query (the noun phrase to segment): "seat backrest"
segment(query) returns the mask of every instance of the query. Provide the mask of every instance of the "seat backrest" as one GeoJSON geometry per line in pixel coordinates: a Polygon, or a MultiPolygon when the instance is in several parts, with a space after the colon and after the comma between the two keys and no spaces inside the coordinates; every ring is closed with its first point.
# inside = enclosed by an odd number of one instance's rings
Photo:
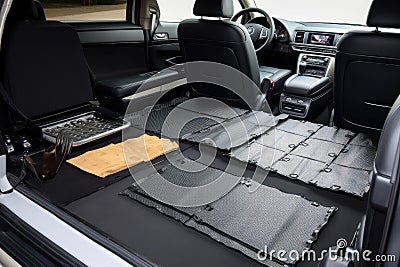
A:
{"type": "MultiPolygon", "coordinates": [[[[335,114],[335,122],[337,126],[356,131],[377,132],[381,130],[389,111],[400,92],[400,34],[375,31],[353,31],[343,35],[339,43],[336,58],[334,92],[335,114]]],[[[400,6],[397,0],[375,0],[372,4],[368,18],[367,25],[373,27],[400,28],[400,6]]]]}
{"type": "Polygon", "coordinates": [[[78,35],[72,27],[63,23],[54,21],[42,21],[32,0],[16,0],[7,20],[7,27],[2,46],[2,65],[4,70],[2,80],[14,103],[26,116],[33,119],[52,114],[87,103],[93,99],[93,91],[88,68],[78,35]]]}
{"type": "MultiPolygon", "coordinates": [[[[394,243],[398,244],[399,236],[399,232],[393,232],[389,222],[400,219],[399,205],[400,175],[400,98],[399,96],[391,109],[384,125],[380,139],[374,164],[374,170],[371,175],[371,187],[367,212],[365,217],[361,224],[357,247],[359,251],[371,250],[375,254],[387,254],[391,247],[391,239],[398,240],[394,243]]],[[[395,250],[396,256],[400,256],[400,251],[398,246],[395,250]]],[[[396,223],[396,227],[400,224],[396,223]]]]}
{"type": "MultiPolygon", "coordinates": [[[[230,18],[233,14],[233,4],[232,0],[196,0],[194,8],[194,15],[202,17],[201,19],[193,19],[185,20],[180,23],[178,30],[179,41],[183,57],[185,62],[207,61],[224,64],[240,71],[246,75],[259,87],[260,83],[260,75],[258,63],[255,51],[248,31],[242,25],[221,18],[230,18]],[[202,16],[207,17],[218,17],[221,19],[206,19],[202,16]]],[[[224,100],[231,101],[240,100],[230,91],[207,84],[208,85],[197,85],[193,87],[197,94],[213,97],[224,100]]]]}

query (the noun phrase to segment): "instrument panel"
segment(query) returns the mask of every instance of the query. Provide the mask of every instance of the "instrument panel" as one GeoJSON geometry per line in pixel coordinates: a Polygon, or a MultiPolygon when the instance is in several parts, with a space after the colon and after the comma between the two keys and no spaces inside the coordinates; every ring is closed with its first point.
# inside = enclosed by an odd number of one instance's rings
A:
{"type": "MultiPolygon", "coordinates": [[[[276,41],[282,43],[288,43],[290,40],[289,34],[285,26],[278,20],[274,18],[275,26],[275,33],[276,41]]],[[[252,19],[247,23],[254,23],[262,25],[268,28],[270,27],[270,26],[267,20],[263,17],[257,17],[252,19]]]]}

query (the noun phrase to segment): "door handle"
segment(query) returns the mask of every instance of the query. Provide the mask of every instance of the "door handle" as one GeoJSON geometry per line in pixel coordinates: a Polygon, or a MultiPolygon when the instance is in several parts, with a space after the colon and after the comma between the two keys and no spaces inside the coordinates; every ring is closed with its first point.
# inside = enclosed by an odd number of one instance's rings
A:
{"type": "Polygon", "coordinates": [[[155,33],[154,38],[156,40],[167,40],[168,38],[168,33],[155,33]]]}

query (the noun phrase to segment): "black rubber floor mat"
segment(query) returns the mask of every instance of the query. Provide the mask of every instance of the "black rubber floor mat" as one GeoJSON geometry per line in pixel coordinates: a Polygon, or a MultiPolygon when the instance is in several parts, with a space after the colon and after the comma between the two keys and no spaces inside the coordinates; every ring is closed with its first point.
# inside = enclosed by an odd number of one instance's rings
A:
{"type": "Polygon", "coordinates": [[[192,216],[196,213],[197,209],[202,209],[205,207],[193,208],[185,208],[175,207],[169,206],[154,199],[150,197],[143,191],[137,186],[134,185],[126,189],[119,193],[121,196],[125,196],[137,201],[151,208],[157,209],[160,212],[174,219],[183,223],[187,222],[192,216]]]}
{"type": "Polygon", "coordinates": [[[330,127],[324,126],[315,133],[312,137],[312,138],[336,143],[346,145],[356,134],[348,130],[341,129],[336,127],[330,127]]]}
{"type": "Polygon", "coordinates": [[[159,173],[163,178],[172,183],[179,186],[186,187],[198,187],[206,185],[214,182],[222,176],[226,176],[226,178],[231,179],[237,183],[241,180],[237,177],[230,174],[227,174],[217,169],[212,168],[202,164],[198,162],[187,159],[180,158],[171,160],[175,162],[174,163],[162,169],[159,173]]]}
{"type": "Polygon", "coordinates": [[[338,144],[331,142],[310,138],[299,145],[291,154],[323,162],[330,163],[337,157],[344,147],[344,145],[338,144]]]}
{"type": "Polygon", "coordinates": [[[231,156],[241,161],[246,162],[257,165],[264,169],[270,169],[274,162],[275,162],[284,156],[285,152],[280,150],[268,147],[260,144],[256,142],[251,143],[253,144],[248,145],[240,146],[242,147],[232,149],[231,156]]]}
{"type": "Polygon", "coordinates": [[[179,105],[179,108],[206,115],[223,119],[230,119],[245,114],[248,110],[241,109],[233,107],[230,107],[216,100],[214,101],[210,99],[206,98],[195,98],[185,102],[179,105]]]}
{"type": "Polygon", "coordinates": [[[285,131],[291,133],[308,137],[317,132],[322,126],[322,125],[309,122],[305,121],[301,121],[293,120],[289,119],[281,123],[277,126],[277,129],[285,131]]]}
{"type": "Polygon", "coordinates": [[[332,127],[322,127],[316,124],[287,120],[277,126],[275,131],[271,130],[257,138],[255,142],[233,149],[230,155],[238,160],[251,163],[265,169],[270,170],[292,179],[297,179],[309,184],[336,191],[341,191],[362,197],[369,190],[368,171],[372,170],[376,150],[371,139],[363,134],[357,135],[349,131],[332,127]],[[266,149],[274,146],[275,141],[275,149],[266,149]],[[298,133],[290,133],[296,131],[298,133]]]}
{"type": "MultiPolygon", "coordinates": [[[[150,175],[121,192],[120,195],[128,197],[156,210],[185,224],[238,251],[267,266],[285,266],[296,263],[290,260],[286,262],[278,261],[273,253],[269,254],[263,262],[258,259],[264,250],[268,253],[272,250],[283,250],[287,251],[296,250],[300,252],[307,250],[318,237],[319,233],[336,209],[335,207],[328,208],[307,200],[301,197],[284,193],[278,190],[260,184],[255,192],[250,192],[250,187],[257,184],[245,178],[234,177],[238,182],[234,188],[221,198],[210,204],[192,208],[178,207],[165,204],[147,195],[140,187],[154,176],[150,175]]],[[[188,185],[197,185],[200,183],[187,183],[187,178],[182,178],[182,169],[170,166],[160,171],[164,177],[173,182],[188,185]]],[[[197,174],[189,174],[194,180],[207,179],[206,175],[210,174],[215,177],[211,172],[218,173],[222,171],[207,167],[212,170],[197,174]]],[[[191,166],[185,166],[190,169],[198,169],[197,163],[191,161],[181,163],[191,166]]]]}
{"type": "Polygon", "coordinates": [[[227,120],[222,123],[209,128],[203,131],[188,135],[183,138],[187,140],[198,143],[202,143],[225,150],[229,150],[247,143],[251,140],[260,136],[275,126],[282,119],[288,118],[285,116],[274,117],[273,115],[262,112],[249,112],[239,117],[227,120]]]}
{"type": "Polygon", "coordinates": [[[294,134],[277,129],[272,129],[272,130],[264,134],[255,140],[255,142],[271,148],[275,148],[282,151],[289,152],[293,150],[296,147],[303,141],[307,138],[305,137],[300,135],[294,134]]]}
{"type": "Polygon", "coordinates": [[[163,106],[165,107],[153,109],[150,113],[149,109],[142,111],[131,117],[132,125],[140,129],[144,129],[153,133],[160,134],[166,137],[177,139],[185,135],[203,130],[217,124],[222,122],[223,119],[206,115],[200,115],[194,112],[177,108],[173,106],[163,106]]]}
{"type": "MultiPolygon", "coordinates": [[[[215,232],[228,238],[218,240],[226,245],[234,248],[262,263],[269,265],[268,262],[262,262],[248,251],[255,253],[267,250],[267,255],[273,250],[277,251],[281,250],[289,252],[294,250],[300,253],[309,249],[312,244],[317,238],[320,231],[337,208],[331,207],[325,207],[307,200],[299,196],[290,195],[269,187],[261,186],[252,194],[246,185],[240,184],[224,197],[210,205],[204,210],[196,214],[193,220],[188,221],[188,225],[216,239],[215,232]]],[[[292,265],[296,262],[291,258],[279,263],[292,265]]],[[[272,252],[271,259],[276,259],[276,254],[272,252]]]]}
{"type": "Polygon", "coordinates": [[[351,168],[334,164],[329,165],[321,162],[310,159],[292,155],[288,155],[273,165],[272,170],[282,175],[293,179],[297,179],[309,184],[335,191],[341,191],[361,197],[369,191],[369,171],[351,168]]]}
{"type": "Polygon", "coordinates": [[[353,145],[348,145],[340,154],[334,161],[333,163],[340,165],[369,171],[373,171],[373,164],[375,157],[376,153],[375,149],[370,147],[353,145]]]}
{"type": "Polygon", "coordinates": [[[221,170],[213,168],[198,162],[184,158],[180,154],[169,157],[169,164],[163,168],[143,179],[137,181],[136,186],[142,189],[157,199],[162,199],[168,203],[174,203],[174,205],[183,207],[194,206],[200,206],[208,201],[212,198],[217,199],[223,196],[242,180],[242,178],[231,174],[230,172],[225,172],[221,170]]]}
{"type": "Polygon", "coordinates": [[[288,155],[283,158],[275,163],[272,168],[273,171],[284,176],[288,177],[292,179],[298,179],[306,183],[312,183],[319,174],[321,172],[328,166],[325,163],[302,157],[293,155],[288,155]]]}
{"type": "Polygon", "coordinates": [[[374,140],[369,135],[362,133],[360,133],[356,135],[356,137],[352,140],[351,140],[350,144],[352,145],[356,145],[368,147],[375,148],[376,150],[377,146],[377,141],[379,140],[375,140],[375,143],[374,140]]]}
{"type": "Polygon", "coordinates": [[[351,168],[334,164],[332,164],[322,172],[320,172],[313,182],[316,185],[320,187],[325,188],[336,191],[341,191],[355,195],[361,197],[365,195],[369,191],[370,187],[369,181],[370,173],[369,171],[351,168]]]}

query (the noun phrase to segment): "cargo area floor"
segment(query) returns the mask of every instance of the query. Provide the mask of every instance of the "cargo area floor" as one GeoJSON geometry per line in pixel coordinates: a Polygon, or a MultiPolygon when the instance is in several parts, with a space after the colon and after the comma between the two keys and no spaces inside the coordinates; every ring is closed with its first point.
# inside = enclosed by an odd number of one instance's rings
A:
{"type": "MultiPolygon", "coordinates": [[[[126,177],[100,190],[72,202],[65,206],[65,209],[116,242],[133,252],[137,253],[162,266],[219,266],[223,265],[234,266],[253,266],[262,265],[238,252],[225,246],[169,217],[163,215],[156,210],[145,206],[140,203],[118,194],[134,182],[131,177],[126,177]]],[[[336,206],[338,210],[321,232],[317,241],[312,247],[317,252],[335,245],[338,238],[343,238],[350,242],[366,208],[366,198],[359,198],[341,193],[337,193],[308,185],[298,181],[287,179],[276,174],[270,173],[263,184],[280,190],[286,193],[298,195],[327,206],[336,206]]],[[[195,157],[199,153],[197,147],[193,146],[185,150],[186,156],[195,157]]],[[[213,165],[222,168],[226,162],[226,158],[218,156],[213,165]]],[[[318,262],[301,262],[296,266],[317,266],[318,262]]],[[[251,167],[247,173],[252,172],[251,167]]]]}

